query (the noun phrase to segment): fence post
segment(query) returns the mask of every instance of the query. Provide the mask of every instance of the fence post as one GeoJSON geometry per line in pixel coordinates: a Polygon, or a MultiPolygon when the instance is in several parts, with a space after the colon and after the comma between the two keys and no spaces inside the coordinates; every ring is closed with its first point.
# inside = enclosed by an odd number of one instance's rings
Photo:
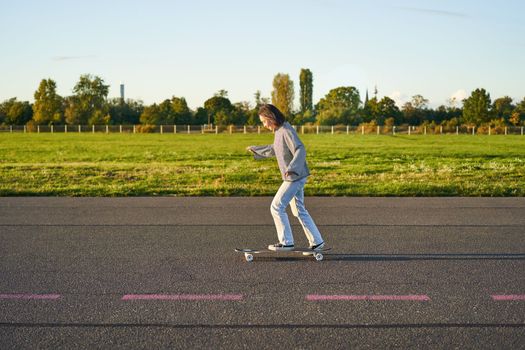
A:
{"type": "Polygon", "coordinates": [[[361,134],[364,135],[364,126],[362,126],[361,129],[361,134]]]}
{"type": "Polygon", "coordinates": [[[245,126],[244,124],[244,134],[247,134],[246,124],[245,126]]]}
{"type": "Polygon", "coordinates": [[[395,132],[396,126],[393,126],[393,134],[395,137],[396,133],[395,132]]]}
{"type": "Polygon", "coordinates": [[[319,125],[317,125],[316,128],[316,134],[319,134],[319,125]]]}
{"type": "Polygon", "coordinates": [[[424,130],[424,135],[427,135],[427,128],[425,125],[424,130]]]}
{"type": "Polygon", "coordinates": [[[109,125],[106,125],[106,134],[109,134],[109,125]]]}
{"type": "Polygon", "coordinates": [[[346,130],[347,128],[347,130],[346,134],[349,135],[349,126],[348,124],[346,130]]]}
{"type": "Polygon", "coordinates": [[[163,132],[163,125],[160,125],[160,133],[162,136],[163,132]]]}
{"type": "Polygon", "coordinates": [[[522,125],[521,130],[521,136],[525,135],[524,134],[524,128],[522,125]]]}
{"type": "Polygon", "coordinates": [[[54,127],[55,126],[51,125],[51,132],[53,135],[54,131],[54,127]]]}
{"type": "Polygon", "coordinates": [[[119,129],[121,134],[122,134],[123,130],[122,124],[121,126],[120,124],[119,129]]]}
{"type": "Polygon", "coordinates": [[[26,133],[26,128],[27,128],[25,124],[24,126],[24,133],[26,133]]]}
{"type": "Polygon", "coordinates": [[[411,127],[409,124],[408,129],[408,134],[410,137],[411,133],[411,127]]]}
{"type": "Polygon", "coordinates": [[[69,132],[68,131],[67,128],[67,124],[65,124],[65,133],[69,132]]]}
{"type": "Polygon", "coordinates": [[[506,126],[505,128],[505,136],[507,136],[507,132],[508,128],[506,126]]]}
{"type": "Polygon", "coordinates": [[[377,126],[377,135],[381,134],[380,133],[380,126],[377,126]]]}
{"type": "Polygon", "coordinates": [[[10,125],[10,133],[13,133],[13,127],[14,126],[10,125]]]}
{"type": "Polygon", "coordinates": [[[218,125],[216,125],[215,128],[215,133],[218,134],[218,125]]]}
{"type": "Polygon", "coordinates": [[[260,134],[260,126],[258,126],[258,134],[260,134]]]}
{"type": "Polygon", "coordinates": [[[81,125],[78,125],[78,132],[81,133],[81,125]]]}
{"type": "Polygon", "coordinates": [[[232,134],[232,125],[230,125],[229,129],[229,133],[232,134]]]}
{"type": "Polygon", "coordinates": [[[304,136],[304,125],[302,125],[301,128],[301,132],[304,136]]]}
{"type": "Polygon", "coordinates": [[[95,125],[92,125],[92,132],[94,135],[95,131],[95,125]]]}
{"type": "Polygon", "coordinates": [[[177,127],[178,126],[174,125],[174,134],[178,133],[177,132],[177,127]]]}
{"type": "Polygon", "coordinates": [[[331,133],[333,136],[334,132],[334,127],[332,124],[331,129],[331,133]]]}
{"type": "Polygon", "coordinates": [[[37,129],[37,133],[40,133],[40,127],[38,124],[37,129]]]}
{"type": "Polygon", "coordinates": [[[456,126],[456,135],[459,135],[459,126],[456,126]]]}
{"type": "Polygon", "coordinates": [[[187,128],[187,133],[190,134],[190,125],[188,125],[187,128]]]}
{"type": "Polygon", "coordinates": [[[489,126],[488,133],[489,136],[491,136],[491,126],[489,126]]]}

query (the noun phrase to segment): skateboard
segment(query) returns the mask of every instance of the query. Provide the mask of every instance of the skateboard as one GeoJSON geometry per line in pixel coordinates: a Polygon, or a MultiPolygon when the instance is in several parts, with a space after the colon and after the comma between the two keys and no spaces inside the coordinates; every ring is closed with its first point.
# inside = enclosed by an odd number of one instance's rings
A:
{"type": "Polygon", "coordinates": [[[237,252],[243,253],[247,262],[252,262],[254,258],[253,254],[266,253],[278,254],[289,253],[300,253],[305,255],[310,255],[314,257],[316,261],[321,261],[324,259],[323,252],[330,250],[332,249],[328,247],[320,250],[313,251],[308,248],[296,248],[292,250],[286,251],[275,251],[267,249],[263,249],[235,248],[234,250],[237,252]],[[303,254],[304,253],[309,253],[307,254],[303,254]]]}

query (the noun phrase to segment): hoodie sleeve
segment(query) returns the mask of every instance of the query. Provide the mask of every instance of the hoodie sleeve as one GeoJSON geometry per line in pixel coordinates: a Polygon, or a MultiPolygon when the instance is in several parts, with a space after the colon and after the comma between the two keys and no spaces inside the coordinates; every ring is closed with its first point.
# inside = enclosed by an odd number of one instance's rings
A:
{"type": "Polygon", "coordinates": [[[250,150],[251,150],[254,156],[254,159],[257,160],[267,158],[275,157],[275,153],[274,151],[273,144],[269,144],[271,145],[259,146],[250,146],[250,150]]]}
{"type": "Polygon", "coordinates": [[[301,174],[304,169],[306,161],[306,150],[303,144],[298,137],[294,132],[290,130],[286,130],[284,134],[284,138],[285,142],[289,149],[293,157],[288,166],[287,172],[293,172],[297,174],[301,174]]]}

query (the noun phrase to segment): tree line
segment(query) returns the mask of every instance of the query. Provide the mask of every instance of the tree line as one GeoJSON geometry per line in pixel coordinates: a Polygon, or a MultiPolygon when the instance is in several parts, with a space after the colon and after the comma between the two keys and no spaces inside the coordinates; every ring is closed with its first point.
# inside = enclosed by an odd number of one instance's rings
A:
{"type": "Polygon", "coordinates": [[[204,105],[192,111],[184,98],[174,96],[159,103],[145,106],[141,100],[114,98],[108,98],[109,87],[102,78],[88,74],[82,75],[74,87],[72,96],[61,97],[57,92],[56,82],[51,79],[43,79],[34,94],[34,104],[27,101],[18,101],[16,97],[3,101],[0,105],[0,124],[5,125],[156,125],[259,125],[258,110],[261,104],[270,102],[278,107],[293,125],[404,125],[441,125],[452,127],[461,125],[495,127],[525,125],[525,98],[516,104],[509,96],[500,97],[492,101],[489,93],[483,88],[475,89],[469,97],[461,101],[450,99],[446,104],[433,109],[428,106],[429,101],[419,94],[414,96],[399,109],[394,100],[388,97],[378,98],[377,87],[370,99],[367,90],[365,100],[361,102],[359,90],[352,86],[343,86],[332,89],[314,105],[313,100],[313,73],[308,69],[301,69],[299,76],[299,109],[294,109],[294,83],[288,74],[279,73],[274,77],[271,98],[263,98],[260,91],[255,92],[253,102],[244,101],[232,103],[228,97],[228,92],[222,89],[205,101],[204,105]]]}

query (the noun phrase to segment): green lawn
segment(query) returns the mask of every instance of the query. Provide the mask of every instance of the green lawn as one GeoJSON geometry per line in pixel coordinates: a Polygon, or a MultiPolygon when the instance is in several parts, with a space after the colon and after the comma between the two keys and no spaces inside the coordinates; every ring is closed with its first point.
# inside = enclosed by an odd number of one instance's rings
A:
{"type": "MultiPolygon", "coordinates": [[[[178,195],[183,196],[247,196],[274,195],[281,181],[275,159],[256,161],[245,151],[246,146],[272,143],[272,134],[196,135],[123,134],[6,134],[0,134],[0,196],[34,195],[95,196],[178,195]]],[[[312,174],[306,187],[306,195],[339,196],[525,196],[525,136],[476,136],[466,135],[390,136],[329,134],[313,135],[308,134],[300,136],[307,147],[309,164],[312,174]]]]}

